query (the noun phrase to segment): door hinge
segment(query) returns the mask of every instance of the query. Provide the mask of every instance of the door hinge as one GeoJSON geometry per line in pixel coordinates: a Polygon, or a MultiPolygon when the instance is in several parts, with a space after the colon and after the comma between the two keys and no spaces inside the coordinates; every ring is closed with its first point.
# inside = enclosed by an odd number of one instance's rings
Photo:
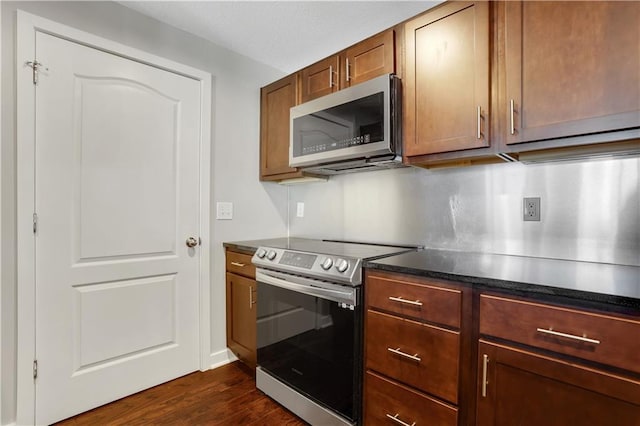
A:
{"type": "Polygon", "coordinates": [[[37,360],[34,360],[33,363],[33,378],[34,380],[37,379],[38,373],[38,364],[37,360]]]}
{"type": "Polygon", "coordinates": [[[38,217],[37,213],[33,213],[33,230],[34,236],[37,232],[38,228],[38,217]]]}
{"type": "Polygon", "coordinates": [[[32,61],[28,61],[24,64],[32,69],[33,80],[33,84],[36,85],[38,84],[38,74],[41,69],[48,71],[48,68],[43,66],[44,65],[36,60],[32,61]]]}

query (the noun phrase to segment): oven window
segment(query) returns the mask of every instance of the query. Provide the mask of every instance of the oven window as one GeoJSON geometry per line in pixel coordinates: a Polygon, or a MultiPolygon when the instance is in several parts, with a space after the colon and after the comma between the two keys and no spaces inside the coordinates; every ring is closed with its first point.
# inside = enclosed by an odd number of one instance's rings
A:
{"type": "Polygon", "coordinates": [[[257,338],[258,342],[258,365],[276,378],[308,397],[330,408],[348,418],[354,420],[359,413],[360,400],[362,307],[357,305],[354,310],[340,307],[337,302],[326,300],[258,282],[257,338]]]}

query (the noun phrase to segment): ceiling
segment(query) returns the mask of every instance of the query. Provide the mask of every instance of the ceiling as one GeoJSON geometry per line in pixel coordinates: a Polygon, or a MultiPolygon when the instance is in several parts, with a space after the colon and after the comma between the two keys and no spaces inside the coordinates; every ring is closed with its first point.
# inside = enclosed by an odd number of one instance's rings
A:
{"type": "Polygon", "coordinates": [[[297,70],[434,6],[441,1],[120,1],[122,5],[193,34],[287,73],[297,70]]]}

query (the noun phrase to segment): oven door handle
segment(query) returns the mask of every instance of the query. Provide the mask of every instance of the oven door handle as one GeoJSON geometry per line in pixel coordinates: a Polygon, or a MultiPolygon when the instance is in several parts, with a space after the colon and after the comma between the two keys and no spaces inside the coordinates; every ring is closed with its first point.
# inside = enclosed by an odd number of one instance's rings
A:
{"type": "Polygon", "coordinates": [[[256,282],[270,285],[324,299],[335,301],[339,303],[343,303],[350,306],[357,306],[357,293],[355,288],[348,289],[344,291],[331,289],[293,282],[299,277],[292,277],[285,279],[273,276],[261,269],[256,269],[256,282]]]}

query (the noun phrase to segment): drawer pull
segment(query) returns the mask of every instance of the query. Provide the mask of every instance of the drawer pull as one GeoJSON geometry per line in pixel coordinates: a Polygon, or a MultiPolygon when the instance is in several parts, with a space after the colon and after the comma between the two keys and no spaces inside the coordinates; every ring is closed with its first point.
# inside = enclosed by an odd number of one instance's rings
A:
{"type": "Polygon", "coordinates": [[[399,424],[403,425],[404,426],[415,426],[416,424],[416,422],[414,422],[410,424],[405,422],[398,418],[399,417],[399,413],[395,414],[395,416],[391,416],[393,415],[387,413],[386,416],[387,417],[392,420],[393,420],[399,424]]]}
{"type": "Polygon", "coordinates": [[[548,334],[559,337],[563,337],[569,339],[577,340],[582,342],[591,343],[596,345],[601,343],[599,340],[587,338],[587,337],[578,336],[555,331],[548,329],[537,328],[536,331],[541,333],[548,334]]]}
{"type": "Polygon", "coordinates": [[[231,262],[231,265],[239,267],[245,267],[246,265],[246,264],[238,262],[231,262]]]}
{"type": "Polygon", "coordinates": [[[389,352],[399,355],[418,362],[421,362],[421,358],[417,356],[418,354],[411,355],[407,353],[400,351],[399,347],[395,349],[393,348],[387,348],[389,352]]]}
{"type": "Polygon", "coordinates": [[[421,306],[424,304],[418,300],[414,301],[410,300],[407,300],[401,297],[393,297],[391,296],[387,299],[398,302],[412,305],[417,306],[421,306]]]}

